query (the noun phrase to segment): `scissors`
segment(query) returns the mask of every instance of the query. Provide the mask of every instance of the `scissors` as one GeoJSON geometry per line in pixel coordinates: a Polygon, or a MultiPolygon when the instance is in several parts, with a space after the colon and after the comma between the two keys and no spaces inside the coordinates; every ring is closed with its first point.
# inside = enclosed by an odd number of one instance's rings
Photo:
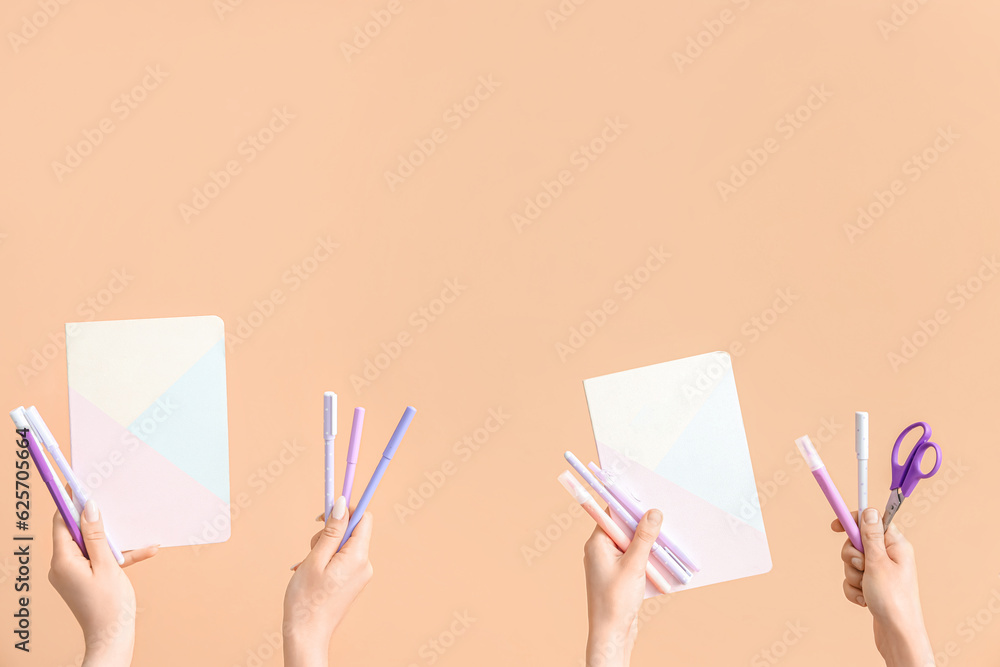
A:
{"type": "Polygon", "coordinates": [[[896,440],[891,453],[892,477],[890,497],[885,510],[882,528],[887,529],[897,511],[900,507],[904,499],[910,495],[920,480],[931,477],[937,473],[940,467],[942,454],[939,445],[931,441],[931,428],[926,422],[915,422],[902,431],[896,440]],[[899,463],[899,451],[901,443],[908,433],[917,427],[921,428],[922,434],[902,464],[899,463]],[[933,469],[926,473],[922,472],[921,468],[922,460],[926,452],[931,449],[935,451],[935,463],[933,469]]]}

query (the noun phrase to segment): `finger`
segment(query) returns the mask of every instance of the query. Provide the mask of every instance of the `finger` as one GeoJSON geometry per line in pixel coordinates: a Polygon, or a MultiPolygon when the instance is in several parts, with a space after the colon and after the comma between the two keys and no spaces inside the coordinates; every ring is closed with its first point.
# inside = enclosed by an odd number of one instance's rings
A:
{"type": "Polygon", "coordinates": [[[867,606],[864,597],[862,590],[850,585],[845,581],[843,585],[845,596],[849,601],[862,607],[867,606]]]}
{"type": "Polygon", "coordinates": [[[151,558],[157,554],[159,549],[159,545],[152,546],[123,552],[124,561],[121,567],[127,567],[151,558]]]}
{"type": "Polygon", "coordinates": [[[310,550],[314,548],[319,539],[324,532],[321,530],[314,534],[311,539],[310,544],[310,550]]]}
{"type": "Polygon", "coordinates": [[[321,513],[315,518],[315,521],[319,522],[323,522],[324,520],[324,515],[325,514],[321,513]]]}
{"type": "MultiPolygon", "coordinates": [[[[835,518],[831,524],[831,527],[834,532],[846,532],[840,521],[839,518],[835,518]]],[[[851,513],[851,514],[857,524],[858,513],[856,511],[851,513]]]]}
{"type": "Polygon", "coordinates": [[[855,568],[849,563],[844,564],[845,581],[855,588],[861,589],[862,587],[863,572],[855,568]]]}
{"type": "Polygon", "coordinates": [[[56,510],[53,520],[53,547],[52,560],[79,559],[86,560],[81,550],[74,540],[59,511],[56,510]]]}
{"type": "Polygon", "coordinates": [[[647,512],[639,522],[631,542],[622,559],[623,567],[633,570],[644,571],[649,557],[650,550],[658,535],[662,521],[662,513],[655,508],[647,512]]]}
{"type": "Polygon", "coordinates": [[[84,511],[81,515],[81,532],[93,569],[112,567],[118,568],[117,562],[107,542],[107,538],[98,506],[94,500],[90,499],[85,506],[84,511]]]}
{"type": "Polygon", "coordinates": [[[351,535],[340,552],[356,557],[361,561],[367,561],[369,556],[369,550],[373,524],[373,515],[369,512],[365,512],[361,520],[359,521],[351,535]]]}
{"type": "Polygon", "coordinates": [[[896,526],[895,523],[891,523],[885,533],[884,540],[887,553],[892,557],[894,555],[898,557],[901,554],[912,554],[912,546],[902,533],[896,526]]]}
{"type": "Polygon", "coordinates": [[[853,565],[855,569],[863,571],[864,569],[864,554],[857,550],[849,540],[847,540],[842,548],[841,554],[841,558],[844,563],[853,565]]]}
{"type": "Polygon", "coordinates": [[[600,525],[595,525],[594,530],[584,546],[584,553],[585,561],[594,561],[600,563],[605,563],[612,559],[617,559],[621,557],[622,553],[614,542],[607,534],[600,525]]]}
{"type": "Polygon", "coordinates": [[[340,496],[335,503],[315,544],[305,560],[315,559],[323,568],[327,565],[336,552],[347,526],[349,519],[346,504],[346,498],[340,496]]]}
{"type": "Polygon", "coordinates": [[[867,508],[862,514],[862,521],[859,527],[867,562],[874,562],[886,556],[886,544],[881,520],[877,508],[867,508]]]}

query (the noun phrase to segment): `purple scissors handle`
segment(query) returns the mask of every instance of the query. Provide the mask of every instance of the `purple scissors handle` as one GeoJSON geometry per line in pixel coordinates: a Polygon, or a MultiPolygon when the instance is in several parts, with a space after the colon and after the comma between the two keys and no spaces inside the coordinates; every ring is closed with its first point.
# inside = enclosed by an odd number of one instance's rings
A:
{"type": "Polygon", "coordinates": [[[908,497],[912,492],[920,480],[930,477],[937,473],[941,464],[941,450],[938,444],[930,441],[931,429],[926,422],[915,422],[902,431],[896,440],[892,450],[892,490],[899,489],[903,497],[908,497]],[[901,443],[910,431],[918,427],[922,428],[922,434],[913,448],[902,464],[899,463],[899,451],[901,443]],[[922,460],[926,452],[931,449],[935,451],[935,463],[933,469],[925,473],[921,469],[922,460]]]}

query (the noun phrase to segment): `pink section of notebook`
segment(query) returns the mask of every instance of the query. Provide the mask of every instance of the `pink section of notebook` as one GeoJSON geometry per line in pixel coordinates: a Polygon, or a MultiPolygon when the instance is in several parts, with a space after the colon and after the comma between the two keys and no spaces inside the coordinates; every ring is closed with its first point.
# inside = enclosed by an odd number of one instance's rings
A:
{"type": "MultiPolygon", "coordinates": [[[[675,591],[718,583],[769,571],[771,567],[771,559],[765,534],[735,516],[639,464],[625,465],[625,477],[619,483],[642,496],[644,506],[664,509],[663,529],[701,569],[687,585],[679,584],[655,559],[651,560],[671,582],[675,591]]],[[[622,457],[614,449],[598,443],[601,465],[613,470],[622,457]]],[[[648,581],[646,598],[659,594],[648,581]]],[[[616,518],[616,522],[625,529],[625,524],[616,518]]]]}
{"type": "Polygon", "coordinates": [[[73,468],[115,530],[116,543],[122,551],[151,545],[172,546],[208,543],[228,539],[230,530],[229,507],[215,495],[75,391],[70,390],[69,398],[76,436],[73,441],[73,468]],[[116,498],[138,498],[142,501],[127,504],[116,502],[116,498]],[[149,483],[151,473],[155,474],[156,484],[149,483]]]}

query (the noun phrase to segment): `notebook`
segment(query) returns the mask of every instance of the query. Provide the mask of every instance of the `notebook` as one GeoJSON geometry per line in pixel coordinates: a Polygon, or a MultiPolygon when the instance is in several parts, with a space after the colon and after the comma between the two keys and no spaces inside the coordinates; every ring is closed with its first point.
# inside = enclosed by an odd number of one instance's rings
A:
{"type": "Polygon", "coordinates": [[[230,495],[224,323],[218,316],[185,317],[74,323],[67,324],[67,356],[72,466],[75,474],[92,493],[120,550],[159,544],[165,547],[223,542],[230,537],[230,495]]]}
{"type": "MultiPolygon", "coordinates": [[[[701,568],[686,586],[669,577],[675,591],[766,573],[772,565],[730,358],[726,352],[713,352],[588,379],[583,382],[602,469],[615,472],[616,482],[646,507],[662,509],[664,515],[663,530],[701,568]]],[[[647,581],[647,597],[658,594],[647,581]]]]}

